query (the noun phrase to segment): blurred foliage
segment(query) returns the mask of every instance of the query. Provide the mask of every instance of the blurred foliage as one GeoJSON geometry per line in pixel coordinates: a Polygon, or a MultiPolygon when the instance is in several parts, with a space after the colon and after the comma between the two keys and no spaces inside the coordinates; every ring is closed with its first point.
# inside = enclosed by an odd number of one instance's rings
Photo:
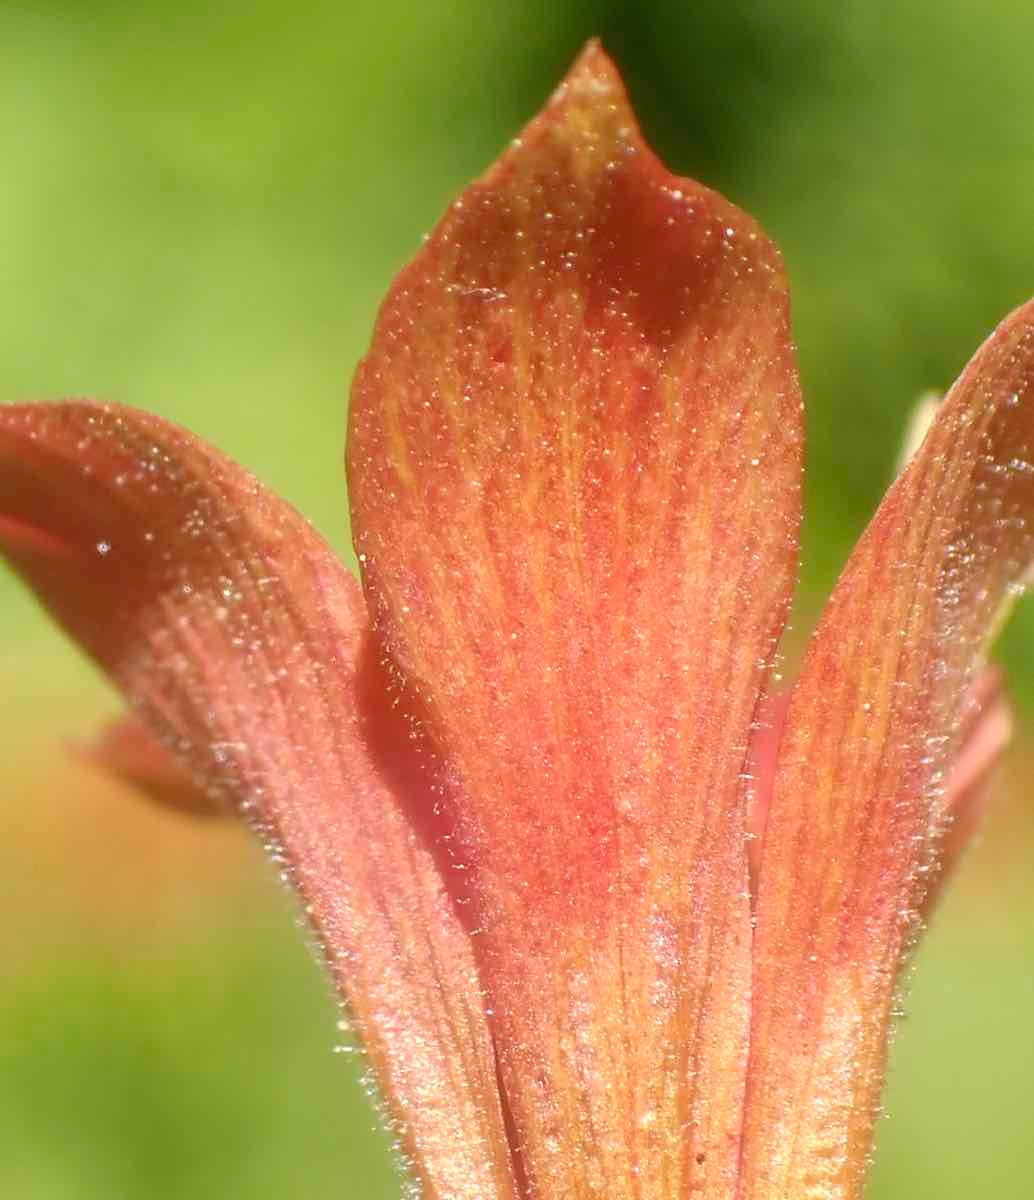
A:
{"type": "MultiPolygon", "coordinates": [[[[449,199],[537,109],[587,35],[599,33],[624,70],[648,135],[670,164],[720,189],[761,219],[783,248],[791,275],[810,428],[804,569],[796,627],[806,629],[891,474],[905,415],[921,390],[946,387],[1001,314],[1034,292],[1034,77],[1029,68],[1034,9],[1022,0],[819,3],[813,0],[474,3],[177,1],[130,7],[115,0],[7,0],[0,10],[0,396],[11,399],[87,393],[139,404],[180,420],[233,454],[299,505],[343,552],[347,545],[340,459],[346,385],[387,282],[449,199]]],[[[349,1059],[333,1057],[334,1009],[294,930],[289,906],[235,834],[185,831],[60,765],[60,738],[86,732],[115,702],[7,574],[0,577],[0,715],[6,731],[1,862],[7,926],[0,941],[0,1194],[26,1200],[279,1195],[393,1197],[400,1188],[349,1059]]],[[[1029,752],[1019,751],[1012,799],[967,867],[922,957],[897,1052],[872,1197],[1027,1196],[1034,915],[1022,858],[1030,846],[1029,752]]],[[[1002,648],[1023,706],[1034,707],[1034,616],[1021,610],[1002,648]]]]}

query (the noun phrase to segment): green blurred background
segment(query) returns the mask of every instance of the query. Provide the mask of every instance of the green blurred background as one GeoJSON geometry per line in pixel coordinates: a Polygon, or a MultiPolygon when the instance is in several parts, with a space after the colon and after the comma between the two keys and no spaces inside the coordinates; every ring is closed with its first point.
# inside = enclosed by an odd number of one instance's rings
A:
{"type": "MultiPolygon", "coordinates": [[[[792,279],[809,433],[805,568],[795,628],[805,629],[890,476],[906,414],[922,389],[945,387],[1001,315],[1034,292],[1034,7],[1026,0],[875,2],[561,3],[268,2],[4,0],[0,16],[0,396],[10,400],[86,393],[140,404],[189,424],[287,495],[344,551],[347,542],[340,458],[346,385],[387,282],[457,190],[482,169],[541,103],[587,36],[598,32],[623,68],[648,136],[671,165],[720,189],[757,216],[783,247],[792,279]]],[[[17,1200],[398,1196],[401,1183],[365,1096],[355,1055],[335,1055],[335,1015],[326,985],[307,954],[290,904],[242,833],[153,811],[67,761],[61,743],[87,733],[118,704],[6,573],[0,576],[0,900],[0,1195],[17,1200]]],[[[1021,609],[1002,647],[1020,707],[1020,734],[987,835],[968,861],[919,958],[895,1046],[892,1077],[870,1197],[1019,1200],[1032,1194],[1029,1140],[1034,1120],[1034,893],[1027,883],[1034,846],[1034,614],[1021,609]]]]}

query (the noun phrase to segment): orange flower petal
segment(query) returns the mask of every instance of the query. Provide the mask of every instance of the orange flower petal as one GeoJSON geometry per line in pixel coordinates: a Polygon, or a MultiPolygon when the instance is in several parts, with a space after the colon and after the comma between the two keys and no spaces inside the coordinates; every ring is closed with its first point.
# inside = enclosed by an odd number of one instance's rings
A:
{"type": "Polygon", "coordinates": [[[198,778],[216,786],[250,815],[275,849],[299,891],[365,1044],[415,1170],[431,1198],[513,1200],[511,1164],[497,1093],[494,1062],[469,942],[439,872],[432,845],[414,828],[406,805],[427,802],[424,782],[385,762],[384,741],[403,737],[385,700],[359,588],[302,518],[243,471],[181,430],[142,412],[78,403],[0,408],[0,546],[53,613],[111,675],[198,778]]]}
{"type": "MultiPolygon", "coordinates": [[[[1000,669],[986,666],[978,674],[963,705],[957,738],[959,749],[946,781],[943,805],[947,822],[922,905],[924,915],[933,909],[944,884],[980,826],[993,773],[1012,736],[1012,716],[1002,685],[1000,669]]],[[[748,773],[750,777],[747,814],[752,888],[756,892],[770,801],[778,763],[778,750],[792,693],[789,689],[769,694],[759,707],[748,752],[748,773]]]]}
{"type": "Polygon", "coordinates": [[[839,1200],[860,1194],[882,1079],[890,1011],[903,957],[914,939],[922,904],[937,868],[943,830],[957,803],[945,781],[959,748],[967,684],[982,661],[991,632],[1034,555],[1034,302],[1009,317],[980,349],[940,408],[920,449],[896,482],[845,568],[810,647],[783,731],[762,860],[757,908],[752,1046],[742,1196],[757,1200],[802,1196],[839,1200]]]}
{"type": "Polygon", "coordinates": [[[695,1196],[727,1200],[735,1173],[747,1039],[750,923],[742,777],[749,729],[791,595],[798,521],[799,398],[780,257],[753,222],[713,192],[667,173],[643,142],[614,67],[593,44],[546,107],[491,170],[459,199],[391,290],[353,390],[349,453],[353,529],[374,618],[449,780],[444,803],[457,822],[456,865],[468,870],[480,973],[488,994],[503,1081],[532,1194],[554,1199],[695,1196]]]}
{"type": "Polygon", "coordinates": [[[962,710],[957,738],[958,751],[946,780],[943,802],[946,820],[944,832],[920,907],[921,916],[932,912],[946,882],[981,826],[997,765],[1011,739],[1013,727],[1011,710],[1002,686],[1001,672],[993,667],[985,667],[976,677],[962,710]]]}
{"type": "Polygon", "coordinates": [[[73,752],[80,758],[106,772],[160,805],[196,815],[217,815],[227,812],[227,806],[215,795],[209,795],[204,786],[160,740],[146,722],[134,714],[126,714],[108,724],[92,743],[73,746],[73,752]]]}
{"type": "Polygon", "coordinates": [[[752,892],[756,893],[772,789],[774,785],[779,745],[791,697],[790,689],[783,689],[766,695],[757,708],[746,760],[748,853],[752,892]]]}

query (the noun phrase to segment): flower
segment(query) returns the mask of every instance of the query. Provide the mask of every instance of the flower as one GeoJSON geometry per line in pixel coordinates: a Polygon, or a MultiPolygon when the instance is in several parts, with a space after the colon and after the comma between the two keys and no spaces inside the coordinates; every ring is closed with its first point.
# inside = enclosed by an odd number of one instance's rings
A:
{"type": "Polygon", "coordinates": [[[1033,559],[1034,304],[1003,321],[952,389],[846,565],[788,696],[770,694],[772,662],[791,598],[799,527],[800,400],[781,259],[754,222],[712,191],[669,175],[642,142],[614,67],[593,43],[544,110],[487,174],[464,193],[390,291],[353,389],[348,450],[349,491],[363,590],[291,507],[188,432],[136,410],[81,401],[0,408],[0,546],[56,617],[119,684],[137,709],[93,751],[113,769],[176,803],[233,803],[258,826],[301,896],[425,1194],[443,1200],[768,1200],[857,1198],[863,1182],[899,971],[933,892],[978,810],[983,780],[1008,731],[996,680],[982,668],[989,634],[1033,559]]]}

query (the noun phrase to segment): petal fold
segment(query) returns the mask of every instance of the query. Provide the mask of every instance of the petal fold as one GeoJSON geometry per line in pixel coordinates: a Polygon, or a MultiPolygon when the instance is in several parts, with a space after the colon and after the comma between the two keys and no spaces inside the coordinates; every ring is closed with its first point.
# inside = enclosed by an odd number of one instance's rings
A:
{"type": "Polygon", "coordinates": [[[782,732],[761,863],[755,944],[754,1006],[741,1196],[748,1200],[783,1200],[788,1196],[844,1200],[860,1196],[882,1081],[890,1016],[902,960],[913,943],[933,885],[964,834],[980,781],[1008,733],[1007,713],[993,698],[992,676],[976,682],[991,639],[1034,557],[1034,312],[1034,302],[1011,315],[981,347],[938,410],[922,444],[891,489],[850,559],[811,643],[782,732]]]}
{"type": "Polygon", "coordinates": [[[947,881],[980,829],[998,765],[1012,737],[1013,721],[1011,709],[1004,692],[1000,670],[986,666],[976,677],[963,706],[957,736],[958,749],[945,783],[943,802],[945,818],[944,831],[920,906],[920,914],[923,918],[933,910],[947,881]]]}
{"type": "MultiPolygon", "coordinates": [[[[298,890],[365,1047],[424,1194],[444,1200],[514,1200],[511,1159],[498,1098],[495,1065],[469,940],[439,872],[434,845],[419,829],[413,808],[431,807],[420,778],[387,770],[384,745],[407,740],[385,698],[359,587],[300,516],[236,465],[166,421],[128,409],[74,401],[66,404],[0,407],[0,547],[51,611],[114,679],[199,785],[235,804],[256,824],[298,890]]],[[[125,740],[114,755],[124,768],[134,752],[125,740]]]]}
{"type": "Polygon", "coordinates": [[[156,735],[150,726],[135,714],[127,714],[109,723],[91,743],[74,745],[73,751],[80,759],[91,764],[159,805],[195,815],[212,816],[225,813],[227,809],[217,796],[209,794],[207,790],[156,735]]]}
{"type": "Polygon", "coordinates": [[[792,590],[799,513],[800,403],[780,257],[755,224],[714,192],[668,173],[644,144],[614,66],[592,44],[549,103],[493,168],[458,200],[390,291],[353,389],[348,458],[354,533],[371,613],[448,781],[443,802],[457,824],[453,855],[469,877],[476,953],[491,1007],[503,1082],[533,1196],[665,1200],[679,1194],[726,1200],[734,1186],[747,1040],[750,926],[743,771],[749,732],[792,590]]]}

